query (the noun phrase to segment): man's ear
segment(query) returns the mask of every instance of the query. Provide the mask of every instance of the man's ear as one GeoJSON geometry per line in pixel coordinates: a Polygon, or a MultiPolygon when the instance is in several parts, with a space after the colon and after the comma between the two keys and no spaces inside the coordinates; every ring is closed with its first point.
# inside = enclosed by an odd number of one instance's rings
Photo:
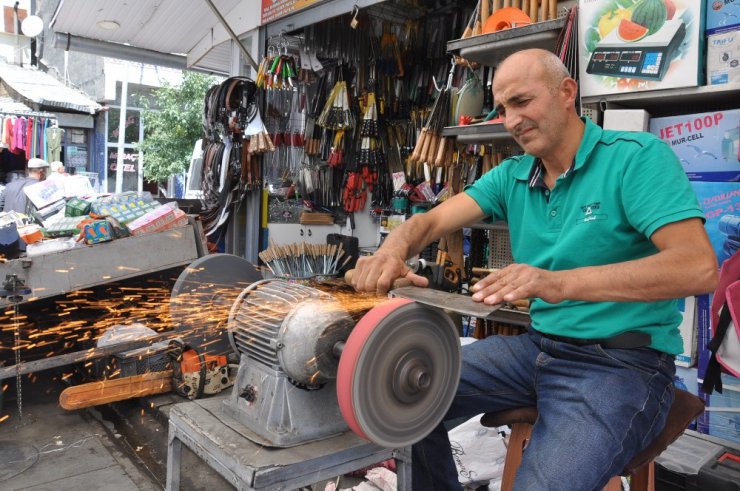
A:
{"type": "Polygon", "coordinates": [[[577,83],[573,78],[567,77],[561,81],[560,91],[564,98],[564,102],[565,102],[569,105],[575,104],[575,100],[577,95],[578,89],[577,83]]]}

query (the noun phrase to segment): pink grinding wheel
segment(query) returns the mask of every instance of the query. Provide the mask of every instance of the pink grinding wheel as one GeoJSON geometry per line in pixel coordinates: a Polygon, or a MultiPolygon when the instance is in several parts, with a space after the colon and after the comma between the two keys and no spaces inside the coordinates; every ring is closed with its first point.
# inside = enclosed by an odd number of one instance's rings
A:
{"type": "Polygon", "coordinates": [[[457,331],[450,318],[439,309],[417,303],[407,299],[395,298],[373,308],[359,321],[348,338],[340,358],[337,375],[337,397],[341,413],[351,429],[362,438],[388,448],[400,448],[420,440],[439,424],[451,403],[459,380],[460,366],[460,351],[457,331]]]}

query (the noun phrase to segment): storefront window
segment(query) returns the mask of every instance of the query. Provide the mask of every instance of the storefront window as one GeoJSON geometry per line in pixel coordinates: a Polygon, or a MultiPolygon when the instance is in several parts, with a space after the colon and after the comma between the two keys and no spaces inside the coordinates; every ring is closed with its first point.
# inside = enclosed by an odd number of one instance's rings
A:
{"type": "MultiPolygon", "coordinates": [[[[140,134],[140,111],[136,109],[128,109],[126,113],[124,144],[134,144],[139,142],[140,134]]],[[[112,107],[108,113],[108,143],[117,143],[119,136],[120,109],[112,107]]]]}

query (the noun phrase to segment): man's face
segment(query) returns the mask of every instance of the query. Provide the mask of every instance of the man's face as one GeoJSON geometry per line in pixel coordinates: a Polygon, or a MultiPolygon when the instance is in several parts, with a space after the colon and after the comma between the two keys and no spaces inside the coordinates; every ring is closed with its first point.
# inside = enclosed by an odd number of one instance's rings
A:
{"type": "Polygon", "coordinates": [[[566,107],[560,90],[554,90],[545,78],[543,68],[536,62],[530,63],[522,62],[506,63],[495,75],[493,86],[494,98],[505,128],[526,153],[541,158],[546,158],[563,138],[567,119],[566,107]]]}

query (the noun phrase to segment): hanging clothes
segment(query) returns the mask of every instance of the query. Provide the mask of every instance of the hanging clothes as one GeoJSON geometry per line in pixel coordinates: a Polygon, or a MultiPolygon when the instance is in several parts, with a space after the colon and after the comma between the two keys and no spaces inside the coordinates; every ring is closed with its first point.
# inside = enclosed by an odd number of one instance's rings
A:
{"type": "Polygon", "coordinates": [[[64,138],[65,130],[56,126],[52,126],[47,128],[45,132],[46,138],[46,146],[48,158],[47,161],[52,162],[61,160],[61,151],[62,143],[64,138]]]}
{"type": "Polygon", "coordinates": [[[33,129],[35,122],[35,118],[29,117],[26,124],[26,140],[25,153],[30,159],[32,149],[33,135],[33,129]]]}
{"type": "Polygon", "coordinates": [[[14,123],[13,130],[13,141],[10,150],[16,154],[25,153],[26,125],[26,118],[22,117],[17,117],[14,123]]]}

